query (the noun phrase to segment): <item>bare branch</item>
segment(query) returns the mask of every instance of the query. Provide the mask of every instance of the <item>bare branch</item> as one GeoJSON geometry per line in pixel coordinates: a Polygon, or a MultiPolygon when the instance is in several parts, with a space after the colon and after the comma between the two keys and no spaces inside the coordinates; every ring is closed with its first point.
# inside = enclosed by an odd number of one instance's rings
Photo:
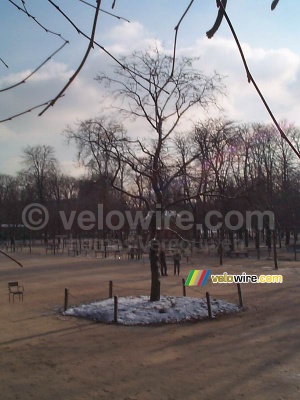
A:
{"type": "Polygon", "coordinates": [[[25,11],[26,12],[27,12],[26,3],[25,5],[25,0],[21,0],[23,5],[23,7],[25,11]]]}
{"type": "Polygon", "coordinates": [[[0,253],[7,257],[16,263],[21,267],[23,267],[23,265],[15,259],[7,254],[1,250],[0,249],[0,253]]]}
{"type": "Polygon", "coordinates": [[[38,108],[42,107],[51,103],[53,101],[51,100],[48,101],[39,105],[35,106],[20,113],[14,115],[5,119],[1,120],[0,119],[0,123],[6,122],[16,118],[27,113],[29,113],[34,110],[38,108]]]}
{"type": "Polygon", "coordinates": [[[248,66],[241,46],[238,38],[232,24],[230,19],[222,3],[220,1],[220,6],[222,9],[226,20],[234,38],[240,53],[247,74],[248,82],[252,82],[256,90],[264,105],[275,125],[279,132],[281,136],[289,145],[297,156],[299,158],[300,158],[300,154],[288,138],[281,128],[277,120],[271,110],[261,91],[255,81],[250,71],[248,66]]]}
{"type": "MultiPolygon", "coordinates": [[[[91,42],[93,39],[93,44],[97,46],[98,47],[117,63],[123,70],[127,70],[129,73],[134,74],[140,78],[148,82],[149,83],[151,83],[150,80],[137,73],[137,72],[130,69],[122,63],[107,50],[101,45],[94,40],[94,38],[89,37],[89,36],[79,29],[75,23],[60,9],[60,7],[55,4],[52,0],[48,0],[48,2],[54,6],[67,20],[72,26],[76,29],[77,33],[82,35],[91,42]]],[[[137,84],[141,85],[140,83],[137,84]]]]}
{"type": "Polygon", "coordinates": [[[173,61],[172,68],[170,76],[170,78],[172,78],[174,73],[176,56],[177,40],[179,28],[183,20],[188,12],[194,1],[195,0],[191,0],[190,3],[183,14],[178,23],[175,27],[174,29],[175,31],[174,43],[173,52],[173,61]]]}
{"type": "MultiPolygon", "coordinates": [[[[91,37],[88,47],[84,56],[79,66],[72,76],[71,77],[68,82],[55,98],[53,99],[39,115],[40,116],[44,114],[49,108],[55,104],[57,100],[61,97],[79,73],[83,67],[87,59],[92,48],[94,48],[94,38],[95,36],[98,19],[99,11],[101,3],[101,0],[97,0],[97,7],[95,13],[91,37]]],[[[51,0],[47,0],[56,7],[57,7],[51,0]]]]}
{"type": "Polygon", "coordinates": [[[10,0],[8,0],[11,4],[15,6],[18,10],[24,13],[35,22],[47,33],[49,33],[59,37],[66,42],[67,42],[67,40],[63,38],[61,34],[55,32],[50,30],[43,25],[32,15],[28,12],[26,8],[23,9],[17,5],[14,1],[10,0]]]}
{"type": "MultiPolygon", "coordinates": [[[[123,20],[129,23],[131,22],[127,19],[114,14],[100,8],[100,10],[101,12],[109,15],[120,20],[123,20]]],[[[95,9],[96,9],[96,6],[93,5],[84,0],[77,0],[79,1],[95,9]]]]}
{"type": "Polygon", "coordinates": [[[137,140],[137,142],[139,145],[143,153],[144,153],[150,157],[153,157],[153,154],[147,149],[145,147],[141,142],[140,140],[137,140]]]}
{"type": "Polygon", "coordinates": [[[279,0],[274,0],[271,5],[271,10],[274,10],[279,2],[279,0]]]}
{"type": "Polygon", "coordinates": [[[150,210],[149,202],[148,202],[146,198],[139,193],[139,195],[136,195],[122,188],[121,188],[115,184],[116,179],[119,172],[121,168],[120,159],[119,161],[118,159],[119,163],[118,167],[113,177],[110,182],[111,186],[118,191],[134,199],[144,202],[148,210],[150,210]]]}
{"type": "Polygon", "coordinates": [[[222,11],[226,8],[227,0],[216,0],[217,4],[217,6],[219,9],[217,17],[214,25],[213,26],[206,34],[208,38],[212,38],[219,28],[221,24],[224,15],[224,11],[222,11]],[[222,3],[222,7],[220,6],[222,3]]]}
{"type": "Polygon", "coordinates": [[[243,198],[247,199],[247,195],[245,194],[234,196],[229,196],[218,193],[214,193],[214,192],[210,190],[211,191],[207,191],[199,193],[193,196],[189,196],[184,198],[179,199],[166,205],[166,208],[168,208],[177,204],[187,201],[195,199],[199,199],[202,196],[212,197],[230,200],[240,199],[243,198]]]}
{"type": "Polygon", "coordinates": [[[28,80],[40,69],[55,55],[60,51],[62,50],[65,45],[69,43],[67,41],[53,53],[41,64],[32,72],[29,75],[19,82],[15,84],[10,86],[3,89],[0,89],[0,93],[11,89],[16,87],[22,84],[26,83],[27,79],[28,80]]]}
{"type": "Polygon", "coordinates": [[[1,57],[0,60],[8,69],[9,67],[4,61],[1,57]]]}

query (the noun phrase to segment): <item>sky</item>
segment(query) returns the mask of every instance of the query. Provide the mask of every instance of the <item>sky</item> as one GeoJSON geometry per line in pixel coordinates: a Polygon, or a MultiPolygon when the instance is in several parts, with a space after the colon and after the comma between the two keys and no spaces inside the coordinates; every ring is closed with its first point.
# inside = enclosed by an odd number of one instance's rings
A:
{"type": "MultiPolygon", "coordinates": [[[[251,72],[278,120],[286,119],[300,127],[300,24],[300,0],[280,0],[276,10],[271,11],[271,0],[228,0],[227,11],[241,43],[251,72]]],[[[75,126],[79,121],[99,116],[105,101],[105,89],[94,79],[101,70],[112,74],[115,62],[95,46],[79,75],[61,99],[42,116],[37,116],[42,108],[0,124],[0,173],[13,175],[22,169],[22,152],[25,147],[43,144],[53,146],[64,173],[79,177],[84,171],[77,166],[75,146],[68,144],[63,133],[67,126],[75,126]]],[[[227,88],[227,96],[222,99],[222,116],[242,123],[271,121],[252,84],[248,83],[240,55],[225,20],[213,39],[207,39],[206,32],[214,23],[217,13],[216,0],[196,0],[180,26],[177,51],[178,56],[200,57],[196,67],[210,76],[215,71],[225,76],[224,82],[227,88]]],[[[146,50],[156,42],[162,50],[171,55],[174,38],[174,28],[191,0],[117,0],[115,8],[111,10],[112,0],[102,0],[102,9],[116,14],[131,21],[120,20],[104,13],[99,15],[96,40],[115,56],[130,54],[133,50],[146,50]]],[[[0,92],[0,121],[54,98],[67,82],[80,63],[88,45],[88,41],[74,29],[70,23],[46,0],[25,0],[26,9],[47,29],[59,34],[70,42],[53,57],[27,82],[13,89],[0,92]]],[[[0,57],[9,67],[0,62],[0,90],[18,82],[28,75],[64,43],[59,36],[45,31],[7,0],[0,0],[0,28],[1,34],[0,57]]],[[[54,1],[84,33],[90,35],[95,9],[78,0],[56,0],[54,1]]],[[[142,126],[138,124],[129,127],[137,135],[142,126]]],[[[22,6],[22,0],[14,0],[15,4],[22,6]]],[[[88,0],[92,4],[96,4],[95,0],[88,0]]]]}

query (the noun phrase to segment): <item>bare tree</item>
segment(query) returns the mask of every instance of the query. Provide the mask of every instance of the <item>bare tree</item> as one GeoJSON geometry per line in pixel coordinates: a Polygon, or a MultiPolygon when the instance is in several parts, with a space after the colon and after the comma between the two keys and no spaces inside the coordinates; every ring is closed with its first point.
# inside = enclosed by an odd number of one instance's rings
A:
{"type": "MultiPolygon", "coordinates": [[[[171,73],[173,58],[161,53],[156,47],[154,50],[145,52],[134,52],[131,56],[122,59],[122,63],[129,67],[125,70],[116,66],[114,78],[103,74],[98,75],[97,80],[108,85],[115,101],[119,102],[120,106],[115,106],[116,110],[126,117],[145,120],[151,140],[132,139],[126,138],[126,152],[124,156],[118,154],[125,163],[134,171],[149,179],[152,188],[154,204],[165,204],[164,194],[173,180],[177,178],[183,174],[184,168],[176,157],[172,140],[181,122],[192,107],[199,106],[207,111],[211,106],[216,106],[219,95],[224,93],[224,87],[221,76],[215,72],[210,78],[192,67],[196,59],[181,57],[171,77],[171,73]],[[138,75],[146,76],[150,82],[149,86],[144,86],[138,75]],[[129,74],[128,69],[135,71],[129,74]]],[[[185,161],[188,166],[195,158],[195,154],[185,161]]],[[[114,150],[110,151],[111,155],[117,149],[114,145],[114,150]]]]}
{"type": "Polygon", "coordinates": [[[55,152],[53,146],[40,145],[35,146],[27,146],[23,151],[23,160],[22,162],[25,168],[22,172],[32,184],[36,192],[37,200],[43,205],[49,194],[48,187],[49,182],[49,178],[56,172],[58,165],[57,161],[54,155],[55,152]]]}
{"type": "MultiPolygon", "coordinates": [[[[87,155],[92,157],[94,163],[98,163],[98,167],[105,161],[105,154],[116,166],[111,178],[111,183],[114,188],[131,197],[141,199],[149,211],[159,210],[163,212],[168,204],[167,200],[170,188],[176,180],[181,179],[187,168],[198,157],[193,151],[183,163],[177,152],[173,140],[180,123],[192,108],[197,106],[204,110],[218,105],[218,96],[224,93],[225,89],[220,75],[216,73],[209,77],[194,68],[193,64],[197,59],[181,57],[173,70],[173,58],[162,53],[156,47],[146,52],[134,52],[131,56],[121,58],[122,63],[126,68],[116,67],[113,78],[102,73],[98,75],[97,80],[106,85],[114,102],[114,108],[118,114],[129,118],[133,121],[140,119],[145,122],[145,131],[148,131],[148,139],[142,139],[146,132],[140,134],[138,139],[125,133],[123,126],[118,123],[99,118],[93,120],[82,122],[77,130],[69,129],[67,133],[70,139],[74,139],[80,146],[81,151],[87,151],[87,155]],[[124,168],[128,171],[129,176],[134,177],[126,187],[121,185],[124,168]],[[142,187],[147,187],[149,191],[148,195],[144,197],[142,187]],[[146,78],[149,83],[145,86],[141,76],[146,78]]],[[[160,298],[159,282],[155,258],[151,259],[152,282],[150,299],[154,301],[160,298]]],[[[150,238],[155,238],[157,229],[156,219],[152,217],[150,229],[150,238]]]]}

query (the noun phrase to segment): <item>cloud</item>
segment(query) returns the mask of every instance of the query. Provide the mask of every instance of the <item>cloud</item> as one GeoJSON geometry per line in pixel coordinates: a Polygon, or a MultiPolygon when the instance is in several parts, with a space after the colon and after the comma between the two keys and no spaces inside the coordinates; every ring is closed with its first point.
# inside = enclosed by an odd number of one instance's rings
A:
{"type": "Polygon", "coordinates": [[[136,21],[129,23],[125,22],[113,28],[105,37],[109,44],[108,43],[107,49],[115,54],[120,55],[128,54],[135,50],[147,49],[153,47],[154,41],[160,50],[162,49],[162,45],[160,41],[140,23],[136,21]]]}
{"type": "MultiPolygon", "coordinates": [[[[73,175],[78,175],[75,161],[74,149],[67,146],[61,133],[67,126],[75,121],[92,117],[98,113],[100,108],[101,90],[100,86],[95,83],[92,76],[82,73],[73,83],[63,98],[59,99],[55,106],[50,108],[42,117],[36,116],[42,108],[0,125],[0,173],[14,173],[20,169],[17,161],[22,152],[22,148],[28,145],[48,144],[55,147],[58,158],[62,161],[66,160],[73,165],[73,173],[69,166],[69,172],[73,175]],[[13,158],[15,162],[9,162],[13,158]]],[[[52,61],[38,76],[27,83],[7,92],[0,97],[0,119],[9,117],[55,97],[68,80],[74,71],[65,64],[52,61]]],[[[6,80],[15,81],[12,75],[6,80]]],[[[21,73],[17,77],[25,74],[21,73]]]]}
{"type": "MultiPolygon", "coordinates": [[[[224,105],[228,112],[229,117],[238,119],[244,121],[271,121],[253,85],[248,83],[244,67],[236,45],[232,39],[216,38],[210,41],[206,39],[199,39],[192,47],[179,50],[181,54],[187,54],[191,56],[200,56],[200,60],[198,63],[199,68],[210,75],[213,70],[215,70],[226,77],[225,81],[228,91],[228,95],[224,105]]],[[[278,120],[288,116],[300,124],[298,111],[299,93],[294,89],[299,87],[300,57],[287,48],[275,50],[271,50],[259,48],[254,48],[246,43],[242,43],[248,65],[252,75],[274,112],[278,115],[278,120]]]]}
{"type": "MultiPolygon", "coordinates": [[[[33,82],[40,82],[52,80],[59,80],[64,81],[70,77],[74,71],[72,70],[68,70],[68,66],[63,63],[55,62],[54,60],[50,60],[49,62],[30,77],[27,81],[28,82],[21,85],[29,85],[33,82]]],[[[0,79],[0,87],[2,88],[19,83],[28,77],[35,70],[27,70],[17,73],[11,73],[4,77],[0,79]]]]}
{"type": "MultiPolygon", "coordinates": [[[[41,117],[37,117],[38,110],[0,125],[0,172],[12,173],[20,169],[18,165],[20,155],[25,145],[49,144],[54,146],[59,159],[70,173],[78,176],[78,171],[75,167],[75,149],[67,146],[61,133],[66,126],[80,120],[97,116],[101,108],[109,106],[109,102],[104,96],[104,89],[93,79],[100,70],[111,74],[114,61],[97,48],[95,48],[84,68],[63,97],[57,104],[41,117]]],[[[201,57],[195,64],[200,70],[209,75],[216,71],[225,76],[225,82],[229,93],[222,103],[228,118],[243,122],[260,121],[270,122],[270,119],[253,86],[247,82],[246,74],[234,40],[217,37],[210,40],[202,37],[187,47],[178,47],[177,56],[201,57]]],[[[252,73],[278,120],[285,118],[300,125],[300,119],[298,108],[300,93],[300,57],[287,48],[274,50],[253,47],[248,43],[241,43],[252,73]]],[[[58,61],[51,60],[31,81],[17,88],[0,95],[0,119],[10,116],[54,97],[68,80],[76,68],[66,60],[58,61]]],[[[155,43],[155,37],[139,22],[124,22],[110,30],[102,39],[106,43],[105,47],[115,56],[128,54],[137,49],[147,49],[155,43]]],[[[30,71],[27,69],[16,74],[9,74],[0,79],[1,86],[23,79],[30,71]]],[[[147,129],[143,128],[143,124],[140,120],[136,125],[131,125],[131,129],[137,134],[147,135],[147,129]]],[[[162,42],[156,41],[157,46],[162,49],[162,42]]],[[[172,48],[165,50],[171,55],[172,48]]],[[[195,113],[195,119],[200,114],[195,113]]]]}
{"type": "Polygon", "coordinates": [[[85,168],[78,166],[76,162],[66,161],[62,161],[61,164],[61,168],[63,173],[67,175],[71,175],[75,177],[81,177],[85,175],[85,168]]]}

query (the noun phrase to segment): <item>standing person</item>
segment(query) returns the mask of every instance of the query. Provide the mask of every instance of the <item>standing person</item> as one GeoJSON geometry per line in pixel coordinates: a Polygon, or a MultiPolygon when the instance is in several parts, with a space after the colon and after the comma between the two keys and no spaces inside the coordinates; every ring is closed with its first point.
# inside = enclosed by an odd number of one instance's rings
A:
{"type": "Polygon", "coordinates": [[[159,255],[160,265],[161,271],[161,275],[163,276],[167,276],[167,268],[165,252],[162,248],[159,255]]]}
{"type": "Polygon", "coordinates": [[[15,238],[13,237],[11,237],[11,251],[15,252],[15,238]]]}
{"type": "Polygon", "coordinates": [[[180,267],[181,255],[179,251],[180,250],[176,250],[174,253],[173,257],[174,265],[174,275],[176,275],[176,271],[179,276],[180,272],[180,267]]]}

